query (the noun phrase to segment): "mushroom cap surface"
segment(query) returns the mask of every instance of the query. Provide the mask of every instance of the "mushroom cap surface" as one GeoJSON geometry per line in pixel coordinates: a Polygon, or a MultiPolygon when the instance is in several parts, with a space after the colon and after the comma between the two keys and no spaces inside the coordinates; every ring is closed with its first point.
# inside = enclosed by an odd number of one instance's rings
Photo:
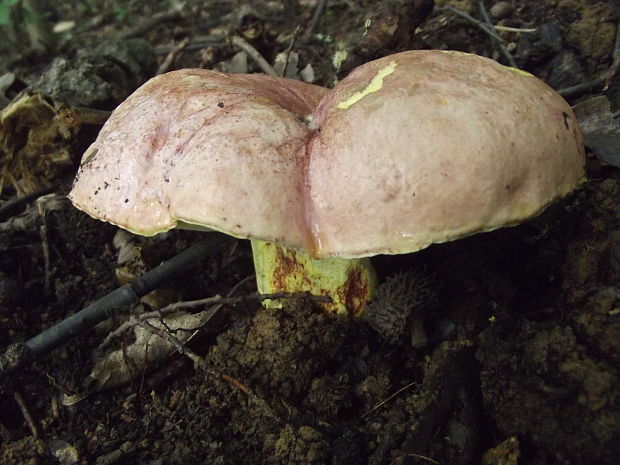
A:
{"type": "Polygon", "coordinates": [[[362,65],[343,80],[323,99],[315,112],[314,124],[321,129],[312,142],[309,172],[312,210],[310,216],[319,255],[363,256],[412,252],[430,245],[518,223],[537,214],[552,202],[572,191],[584,178],[585,153],[578,123],[570,107],[563,98],[543,82],[530,74],[476,55],[445,51],[411,51],[388,56],[362,65]]]}
{"type": "Polygon", "coordinates": [[[311,133],[300,120],[313,110],[326,89],[293,80],[260,75],[225,74],[201,69],[182,69],[152,78],[117,107],[83,157],[70,197],[75,206],[94,217],[117,225],[137,234],[152,235],[174,228],[179,223],[218,230],[242,238],[267,238],[302,248],[306,243],[304,220],[296,214],[302,202],[302,172],[299,168],[304,162],[304,145],[311,133]]]}
{"type": "Polygon", "coordinates": [[[150,235],[170,229],[180,222],[215,229],[235,236],[278,242],[290,247],[307,250],[316,257],[354,257],[414,252],[431,244],[522,222],[575,188],[584,178],[584,148],[577,122],[568,104],[553,90],[533,76],[475,55],[440,51],[408,51],[363,64],[330,90],[286,79],[257,75],[227,75],[204,70],[179,70],[152,79],[120,105],[85,154],[70,197],[75,205],[93,216],[141,234],[150,235]],[[301,119],[311,115],[308,127],[301,119]]]}

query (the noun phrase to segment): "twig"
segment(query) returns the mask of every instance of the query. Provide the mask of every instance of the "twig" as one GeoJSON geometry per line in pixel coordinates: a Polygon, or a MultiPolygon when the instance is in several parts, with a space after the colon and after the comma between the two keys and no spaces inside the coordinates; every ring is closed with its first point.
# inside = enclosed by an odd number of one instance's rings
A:
{"type": "Polygon", "coordinates": [[[14,398],[17,403],[26,422],[30,430],[32,435],[35,439],[39,439],[39,434],[38,429],[23,398],[20,393],[16,391],[14,394],[14,398]]]}
{"type": "Polygon", "coordinates": [[[278,416],[274,413],[273,409],[269,406],[265,400],[259,397],[248,387],[236,379],[226,374],[220,372],[208,366],[204,358],[200,356],[187,347],[172,334],[168,331],[161,328],[158,328],[145,321],[137,320],[136,324],[147,329],[153,333],[166,340],[174,346],[180,354],[187,356],[194,364],[196,368],[209,374],[215,377],[223,380],[234,386],[245,394],[253,402],[259,406],[275,420],[279,420],[278,416]]]}
{"type": "Polygon", "coordinates": [[[37,225],[40,220],[40,216],[32,209],[21,215],[10,218],[6,221],[0,223],[0,233],[29,232],[35,231],[37,225]]]}
{"type": "MultiPolygon", "coordinates": [[[[218,295],[198,300],[173,303],[161,309],[143,313],[135,317],[139,321],[143,321],[154,318],[160,318],[187,308],[194,308],[206,305],[217,304],[213,307],[200,313],[210,312],[204,321],[204,325],[220,310],[223,305],[234,305],[248,300],[261,301],[269,299],[281,299],[308,298],[314,301],[331,303],[331,298],[327,296],[315,296],[304,293],[288,293],[260,294],[257,292],[246,295],[234,297],[230,296],[243,284],[254,277],[254,275],[245,278],[232,288],[227,297],[223,297],[218,295]]],[[[105,351],[113,341],[119,338],[136,324],[136,320],[130,319],[108,334],[104,340],[98,347],[96,351],[101,352],[105,351]]]]}
{"type": "Polygon", "coordinates": [[[39,228],[45,221],[45,215],[50,211],[59,210],[63,209],[68,201],[66,196],[57,194],[49,194],[36,200],[36,206],[32,207],[20,214],[10,218],[4,222],[0,222],[0,233],[5,233],[24,232],[31,233],[39,228]]]}
{"type": "Polygon", "coordinates": [[[252,58],[265,74],[276,77],[278,77],[278,74],[273,68],[255,48],[243,38],[239,36],[231,36],[231,43],[248,54],[252,58]]]}
{"type": "Polygon", "coordinates": [[[420,454],[413,453],[409,453],[408,452],[407,457],[413,457],[421,459],[426,461],[434,465],[441,465],[441,463],[431,458],[420,454]]]}
{"type": "Polygon", "coordinates": [[[394,393],[376,405],[370,410],[361,415],[362,419],[366,417],[384,405],[402,392],[414,385],[418,383],[414,382],[411,382],[394,393]]]}
{"type": "Polygon", "coordinates": [[[286,55],[284,63],[281,70],[279,74],[280,77],[283,77],[286,73],[287,68],[288,66],[290,55],[295,43],[295,41],[300,31],[300,26],[296,26],[288,46],[285,52],[286,55]]]}
{"type": "Polygon", "coordinates": [[[0,354],[0,380],[13,371],[47,354],[55,348],[94,326],[108,317],[120,307],[136,302],[140,297],[150,292],[162,283],[198,264],[214,247],[222,238],[216,235],[200,242],[189,248],[173,258],[159,265],[131,283],[115,290],[84,309],[72,315],[24,343],[18,343],[10,345],[4,354],[0,354]]]}
{"type": "MultiPolygon", "coordinates": [[[[480,13],[484,20],[487,26],[487,29],[494,29],[494,26],[484,4],[484,0],[479,0],[479,7],[480,13]]],[[[516,62],[506,47],[503,40],[496,42],[501,52],[505,57],[509,63],[512,67],[517,67],[516,62]]]]}
{"type": "Polygon", "coordinates": [[[62,108],[59,113],[63,121],[67,128],[71,128],[82,125],[103,125],[109,118],[112,112],[108,111],[82,107],[62,108]]]}
{"type": "Polygon", "coordinates": [[[598,78],[593,80],[584,82],[567,88],[559,89],[558,93],[565,98],[571,98],[579,96],[583,94],[603,89],[606,83],[603,78],[598,78]]]}
{"type": "Polygon", "coordinates": [[[454,7],[448,5],[441,7],[435,7],[435,12],[448,11],[470,22],[478,27],[491,36],[494,40],[498,41],[503,42],[503,40],[494,30],[490,30],[485,23],[473,17],[467,13],[454,7]]]}
{"type": "Polygon", "coordinates": [[[118,36],[119,39],[126,39],[140,36],[157,26],[163,22],[175,20],[181,18],[181,10],[173,10],[171,11],[162,12],[154,14],[151,18],[146,20],[134,27],[121,32],[118,36]]]}
{"type": "Polygon", "coordinates": [[[519,33],[533,33],[537,32],[537,28],[520,28],[504,26],[497,25],[493,25],[494,29],[500,31],[519,33]]]}
{"type": "Polygon", "coordinates": [[[494,26],[492,22],[489,14],[485,7],[484,0],[479,0],[478,2],[479,10],[484,22],[485,23],[490,26],[494,26]]]}
{"type": "Polygon", "coordinates": [[[316,302],[321,302],[330,303],[332,299],[328,296],[314,295],[306,293],[289,293],[283,292],[268,294],[260,294],[258,291],[250,294],[234,297],[230,297],[214,296],[198,300],[173,303],[163,308],[160,312],[171,313],[183,308],[193,308],[199,306],[211,304],[230,305],[234,305],[248,300],[252,300],[261,302],[265,300],[276,299],[286,299],[307,298],[316,302]]]}
{"type": "Polygon", "coordinates": [[[509,63],[513,67],[517,67],[515,60],[505,47],[503,39],[496,33],[494,29],[485,23],[458,9],[449,5],[442,7],[435,7],[435,11],[448,11],[465,19],[475,25],[490,36],[494,40],[500,45],[500,49],[509,63]]]}
{"type": "Polygon", "coordinates": [[[167,72],[176,58],[190,43],[190,39],[186,37],[169,52],[166,57],[160,65],[155,75],[159,75],[167,72]]]}
{"type": "Polygon", "coordinates": [[[175,347],[176,350],[181,354],[185,354],[186,350],[188,350],[180,340],[172,334],[169,328],[165,329],[156,327],[147,321],[132,317],[130,319],[134,325],[137,325],[166,340],[175,347]]]}
{"type": "Polygon", "coordinates": [[[326,6],[327,0],[319,0],[316,6],[314,11],[313,16],[304,33],[304,38],[307,39],[309,38],[318,24],[322,13],[326,6]]]}
{"type": "Polygon", "coordinates": [[[13,437],[10,430],[1,422],[0,423],[0,437],[2,438],[3,442],[9,442],[13,440],[13,437]]]}
{"type": "MultiPolygon", "coordinates": [[[[242,287],[249,282],[255,279],[255,275],[252,274],[242,279],[236,284],[235,284],[227,294],[227,297],[231,297],[233,295],[242,287]]],[[[208,323],[223,306],[225,304],[219,303],[209,310],[211,312],[205,320],[205,324],[208,323]]]]}
{"type": "Polygon", "coordinates": [[[242,391],[247,395],[251,397],[255,396],[251,390],[246,386],[239,381],[232,377],[228,375],[222,373],[221,372],[220,377],[231,384],[232,384],[242,391]]]}
{"type": "Polygon", "coordinates": [[[38,198],[53,192],[62,184],[59,182],[26,195],[20,198],[13,199],[6,202],[0,206],[0,220],[7,218],[13,215],[28,203],[38,198]]]}
{"type": "MultiPolygon", "coordinates": [[[[96,352],[99,353],[105,352],[112,342],[120,337],[135,325],[135,321],[130,318],[129,320],[123,323],[117,328],[106,336],[102,343],[97,347],[96,352]]],[[[155,318],[159,318],[163,324],[162,318],[167,314],[173,313],[177,311],[173,303],[161,309],[143,313],[134,317],[140,320],[145,320],[155,318]]],[[[251,275],[245,278],[244,278],[229,291],[228,296],[230,296],[236,292],[240,287],[255,277],[255,275],[251,275]]],[[[208,323],[212,317],[216,314],[223,305],[224,304],[219,304],[206,311],[211,313],[204,319],[204,324],[208,323]]]]}
{"type": "Polygon", "coordinates": [[[616,66],[620,65],[620,21],[619,21],[616,28],[616,34],[613,52],[612,53],[612,66],[616,66]]]}
{"type": "Polygon", "coordinates": [[[39,215],[41,219],[39,230],[39,233],[41,241],[41,246],[44,263],[44,293],[45,297],[49,297],[51,293],[50,273],[51,267],[50,263],[49,244],[47,230],[46,212],[38,201],[39,205],[37,207],[39,215]]]}
{"type": "MultiPolygon", "coordinates": [[[[225,37],[219,36],[198,36],[191,39],[189,45],[184,49],[187,51],[192,51],[199,50],[211,46],[215,47],[217,46],[222,47],[228,44],[225,37]]],[[[155,45],[155,51],[156,55],[166,55],[170,53],[177,45],[155,45]]]]}

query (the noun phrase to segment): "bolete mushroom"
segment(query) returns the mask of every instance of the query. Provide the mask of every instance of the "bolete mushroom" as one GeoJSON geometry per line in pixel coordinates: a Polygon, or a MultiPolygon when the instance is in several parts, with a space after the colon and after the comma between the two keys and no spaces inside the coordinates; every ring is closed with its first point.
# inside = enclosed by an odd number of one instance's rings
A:
{"type": "Polygon", "coordinates": [[[261,292],[302,291],[329,295],[334,303],[326,306],[327,311],[359,314],[372,295],[375,278],[368,257],[379,254],[399,254],[417,251],[430,245],[522,222],[573,190],[584,178],[584,150],[580,131],[569,105],[553,90],[532,75],[476,55],[445,51],[410,51],[388,56],[361,66],[330,90],[294,81],[260,75],[230,75],[186,68],[153,78],[118,107],[85,154],[70,197],[75,205],[89,214],[139,234],[152,235],[177,226],[216,230],[252,241],[258,287],[261,292]]]}

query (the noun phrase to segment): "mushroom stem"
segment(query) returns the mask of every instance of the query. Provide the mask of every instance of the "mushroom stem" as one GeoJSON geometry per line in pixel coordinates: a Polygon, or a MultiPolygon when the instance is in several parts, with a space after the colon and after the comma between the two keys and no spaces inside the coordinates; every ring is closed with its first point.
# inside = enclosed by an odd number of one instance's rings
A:
{"type": "MultiPolygon", "coordinates": [[[[332,303],[320,303],[321,308],[327,313],[335,315],[340,314],[359,316],[373,296],[376,285],[376,276],[369,258],[344,259],[340,258],[315,259],[303,251],[290,249],[272,242],[251,240],[258,289],[261,294],[284,292],[304,292],[314,295],[326,295],[332,299],[332,303]]],[[[268,300],[263,303],[269,308],[281,308],[281,301],[268,300]]]]}

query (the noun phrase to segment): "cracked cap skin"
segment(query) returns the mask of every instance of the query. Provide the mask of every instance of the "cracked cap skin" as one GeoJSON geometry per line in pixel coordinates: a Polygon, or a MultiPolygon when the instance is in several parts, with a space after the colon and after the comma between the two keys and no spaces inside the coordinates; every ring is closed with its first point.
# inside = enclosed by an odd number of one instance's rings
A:
{"type": "Polygon", "coordinates": [[[141,234],[152,235],[182,224],[218,230],[237,237],[272,241],[311,253],[314,257],[357,257],[414,252],[429,245],[519,223],[541,212],[547,205],[571,192],[584,178],[585,155],[579,126],[568,104],[553,90],[534,76],[475,55],[441,51],[409,51],[389,56],[362,65],[330,90],[291,80],[260,75],[227,75],[204,70],[179,70],[153,78],[117,108],[85,155],[70,197],[76,206],[95,217],[141,234]]]}

